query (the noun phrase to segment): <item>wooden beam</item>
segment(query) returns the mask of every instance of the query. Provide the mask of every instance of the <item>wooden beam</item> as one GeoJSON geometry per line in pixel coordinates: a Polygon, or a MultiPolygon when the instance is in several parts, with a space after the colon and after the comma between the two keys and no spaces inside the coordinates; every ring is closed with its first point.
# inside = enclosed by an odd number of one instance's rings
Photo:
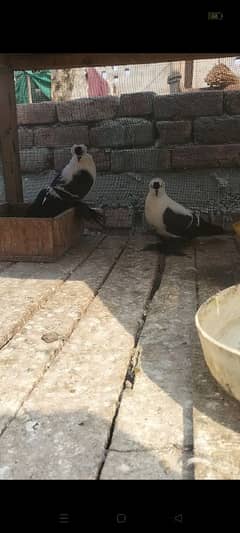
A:
{"type": "Polygon", "coordinates": [[[31,105],[32,101],[32,93],[31,84],[31,80],[29,75],[27,75],[27,84],[28,94],[29,102],[31,105]]]}
{"type": "Polygon", "coordinates": [[[8,66],[13,69],[18,70],[33,70],[65,68],[77,68],[91,66],[106,66],[130,64],[140,64],[164,62],[177,61],[185,61],[197,59],[208,59],[222,57],[232,57],[240,55],[240,53],[231,54],[222,52],[221,54],[201,53],[190,54],[188,53],[115,53],[73,53],[55,54],[51,53],[45,54],[0,54],[0,66],[8,66]]]}
{"type": "Polygon", "coordinates": [[[24,201],[23,198],[22,182],[20,170],[20,162],[18,140],[16,103],[15,95],[14,72],[9,68],[5,67],[0,69],[0,141],[4,180],[5,184],[5,194],[7,203],[12,204],[24,201]]]}
{"type": "Polygon", "coordinates": [[[185,62],[185,69],[184,86],[186,88],[192,88],[193,74],[193,68],[194,64],[193,60],[189,60],[185,62]]]}

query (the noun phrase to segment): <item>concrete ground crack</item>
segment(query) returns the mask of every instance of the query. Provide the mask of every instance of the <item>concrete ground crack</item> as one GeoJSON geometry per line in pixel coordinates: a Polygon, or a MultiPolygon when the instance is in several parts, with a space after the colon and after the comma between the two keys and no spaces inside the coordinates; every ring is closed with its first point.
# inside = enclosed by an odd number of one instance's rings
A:
{"type": "Polygon", "coordinates": [[[136,348],[138,344],[140,336],[144,327],[144,326],[150,306],[155,294],[159,288],[161,283],[162,277],[165,267],[165,260],[164,256],[160,256],[159,262],[157,266],[152,286],[148,296],[145,303],[141,319],[135,337],[134,348],[136,348]]]}
{"type": "Polygon", "coordinates": [[[109,432],[109,435],[105,447],[102,460],[98,469],[96,479],[100,481],[102,472],[110,449],[118,415],[125,389],[134,387],[135,378],[138,368],[138,364],[141,351],[138,345],[139,339],[143,329],[152,300],[156,292],[160,288],[161,281],[165,266],[165,260],[163,256],[160,256],[159,262],[157,266],[151,289],[147,296],[143,310],[142,316],[139,322],[139,326],[137,329],[135,336],[133,349],[131,350],[129,362],[128,366],[116,407],[109,432]]]}

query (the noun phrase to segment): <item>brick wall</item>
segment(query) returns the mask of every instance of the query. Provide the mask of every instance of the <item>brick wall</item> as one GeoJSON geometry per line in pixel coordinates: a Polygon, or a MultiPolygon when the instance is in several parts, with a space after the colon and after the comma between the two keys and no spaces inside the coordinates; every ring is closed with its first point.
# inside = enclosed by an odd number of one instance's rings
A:
{"type": "Polygon", "coordinates": [[[124,172],[141,172],[156,173],[162,170],[219,167],[240,167],[240,91],[208,91],[160,96],[150,92],[130,94],[125,94],[118,97],[111,96],[92,99],[80,99],[57,103],[53,102],[18,106],[19,140],[22,172],[33,174],[52,169],[61,169],[69,159],[71,145],[75,143],[85,143],[94,155],[98,172],[116,174],[124,172]]]}

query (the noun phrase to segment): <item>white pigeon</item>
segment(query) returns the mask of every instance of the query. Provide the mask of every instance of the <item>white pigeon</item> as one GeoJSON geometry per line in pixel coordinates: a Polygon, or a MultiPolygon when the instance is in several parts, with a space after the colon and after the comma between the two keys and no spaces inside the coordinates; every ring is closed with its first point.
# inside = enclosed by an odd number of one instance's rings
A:
{"type": "Polygon", "coordinates": [[[165,184],[163,180],[159,178],[153,178],[149,184],[149,191],[146,197],[145,204],[145,217],[148,224],[154,228],[158,235],[165,240],[172,239],[181,238],[186,240],[190,240],[196,237],[223,234],[224,232],[222,228],[211,224],[195,214],[190,210],[186,208],[182,205],[176,202],[168,196],[165,190],[165,184]]]}

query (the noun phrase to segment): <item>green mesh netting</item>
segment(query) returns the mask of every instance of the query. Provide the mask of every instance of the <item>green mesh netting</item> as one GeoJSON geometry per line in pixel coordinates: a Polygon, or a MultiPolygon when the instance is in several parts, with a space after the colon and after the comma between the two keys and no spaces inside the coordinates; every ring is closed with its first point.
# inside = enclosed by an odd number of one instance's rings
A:
{"type": "Polygon", "coordinates": [[[16,99],[17,103],[21,104],[25,104],[30,102],[30,96],[29,92],[28,77],[30,81],[31,98],[32,102],[42,100],[51,100],[51,75],[50,71],[46,70],[42,71],[35,71],[25,70],[23,71],[15,71],[15,81],[16,99]],[[39,96],[37,89],[39,90],[39,96]]]}

